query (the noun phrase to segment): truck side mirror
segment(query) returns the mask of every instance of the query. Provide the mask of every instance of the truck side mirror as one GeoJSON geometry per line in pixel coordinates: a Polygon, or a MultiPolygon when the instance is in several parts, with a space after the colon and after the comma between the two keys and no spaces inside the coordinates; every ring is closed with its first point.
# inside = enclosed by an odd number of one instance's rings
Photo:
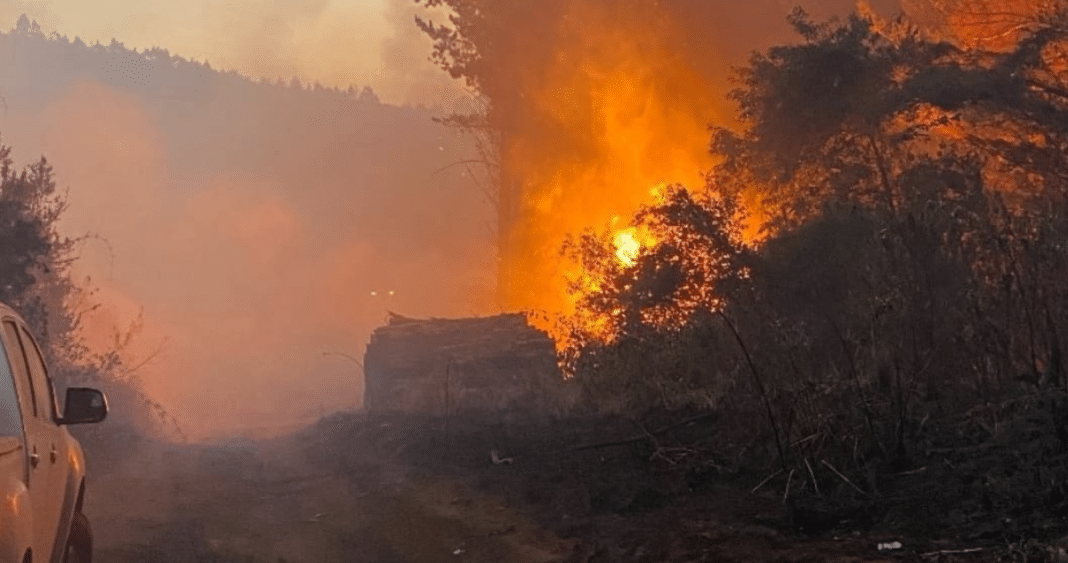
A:
{"type": "Polygon", "coordinates": [[[106,418],[108,408],[106,398],[102,392],[91,388],[67,388],[63,417],[57,422],[64,425],[100,422],[106,418]]]}

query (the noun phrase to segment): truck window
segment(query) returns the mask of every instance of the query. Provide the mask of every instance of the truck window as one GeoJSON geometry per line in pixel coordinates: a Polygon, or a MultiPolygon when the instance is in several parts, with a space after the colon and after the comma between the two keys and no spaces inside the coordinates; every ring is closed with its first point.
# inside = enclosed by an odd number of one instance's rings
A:
{"type": "Polygon", "coordinates": [[[18,334],[18,329],[13,321],[5,320],[3,324],[5,345],[8,355],[8,362],[15,380],[22,409],[26,416],[37,416],[36,399],[32,383],[29,374],[28,367],[18,334]]]}
{"type": "Polygon", "coordinates": [[[0,345],[0,435],[23,437],[22,420],[20,414],[19,399],[15,388],[14,381],[4,346],[0,345]]]}
{"type": "Polygon", "coordinates": [[[53,421],[60,414],[56,401],[54,389],[41,353],[34,339],[25,328],[20,326],[20,334],[35,391],[39,416],[43,419],[53,421]]]}

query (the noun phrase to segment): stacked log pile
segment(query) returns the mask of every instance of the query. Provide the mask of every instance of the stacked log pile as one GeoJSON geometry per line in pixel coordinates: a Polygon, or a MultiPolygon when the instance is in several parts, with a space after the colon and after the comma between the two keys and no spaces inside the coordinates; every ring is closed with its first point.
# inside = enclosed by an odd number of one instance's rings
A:
{"type": "Polygon", "coordinates": [[[373,332],[365,354],[365,406],[370,413],[396,412],[430,415],[486,415],[510,417],[545,416],[557,413],[570,402],[568,385],[564,382],[557,364],[553,342],[547,334],[530,326],[523,314],[504,314],[492,317],[453,319],[414,319],[392,314],[386,325],[373,332]]]}

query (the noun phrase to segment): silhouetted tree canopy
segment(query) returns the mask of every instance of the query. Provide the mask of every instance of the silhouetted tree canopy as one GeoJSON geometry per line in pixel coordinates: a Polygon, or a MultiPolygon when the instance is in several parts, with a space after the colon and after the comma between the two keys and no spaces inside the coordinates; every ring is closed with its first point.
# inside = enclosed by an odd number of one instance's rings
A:
{"type": "Polygon", "coordinates": [[[713,150],[726,158],[716,171],[717,179],[726,186],[762,192],[767,210],[776,221],[800,221],[828,201],[849,202],[895,210],[914,200],[946,198],[963,189],[974,173],[1006,193],[1060,192],[1068,163],[1062,149],[1068,141],[1065,74],[1059,71],[1060,59],[1050,50],[1063,45],[1066,29],[1063,20],[1051,20],[1046,26],[1022,39],[1012,51],[998,54],[962,49],[951,44],[926,40],[918,30],[901,22],[878,27],[872,20],[855,15],[841,25],[815,24],[797,12],[794,22],[805,41],[801,45],[779,47],[754,55],[749,65],[739,71],[738,87],[733,93],[744,128],[741,132],[719,127],[713,137],[713,150]],[[1040,177],[1022,181],[1014,171],[1022,168],[1040,177]]]}
{"type": "Polygon", "coordinates": [[[955,416],[981,403],[1037,389],[1068,388],[1064,351],[1068,337],[1068,155],[1068,79],[1062,56],[1068,25],[1064,12],[1050,16],[1007,50],[992,52],[932,39],[909,24],[859,15],[821,24],[796,11],[792,20],[801,41],[756,53],[738,72],[732,98],[738,106],[740,127],[714,129],[712,149],[721,158],[699,197],[673,191],[668,203],[643,208],[634,223],[657,231],[655,243],[643,248],[632,266],[621,264],[608,234],[589,233],[568,248],[582,260],[590,277],[571,286],[578,306],[562,357],[595,408],[634,413],[644,408],[713,405],[747,420],[761,417],[783,465],[831,455],[861,474],[877,459],[908,468],[929,436],[926,420],[955,416]],[[747,209],[764,227],[763,234],[744,243],[738,239],[747,209]],[[648,310],[688,311],[686,315],[649,315],[648,310]],[[710,240],[694,234],[720,232],[710,240]]]}
{"type": "Polygon", "coordinates": [[[20,171],[14,168],[10,147],[0,145],[0,246],[3,250],[0,254],[0,301],[7,303],[21,303],[29,290],[50,265],[54,254],[63,250],[63,242],[55,232],[55,222],[62,211],[62,200],[56,197],[52,168],[44,158],[20,171]]]}

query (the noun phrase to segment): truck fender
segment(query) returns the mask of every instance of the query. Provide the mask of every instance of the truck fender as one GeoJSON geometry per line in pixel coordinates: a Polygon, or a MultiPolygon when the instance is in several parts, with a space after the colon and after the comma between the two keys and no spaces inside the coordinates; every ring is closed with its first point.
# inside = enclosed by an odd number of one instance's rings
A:
{"type": "Polygon", "coordinates": [[[23,561],[24,554],[31,549],[33,538],[32,525],[33,521],[32,506],[26,484],[20,479],[5,479],[5,481],[0,489],[2,496],[0,500],[0,560],[7,561],[23,561]]]}

